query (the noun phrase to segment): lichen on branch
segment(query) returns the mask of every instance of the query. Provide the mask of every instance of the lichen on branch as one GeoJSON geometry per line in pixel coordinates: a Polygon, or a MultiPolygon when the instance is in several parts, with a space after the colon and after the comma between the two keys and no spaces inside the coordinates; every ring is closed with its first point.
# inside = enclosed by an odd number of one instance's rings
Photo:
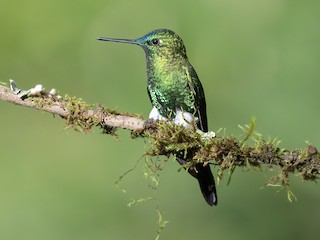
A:
{"type": "Polygon", "coordinates": [[[244,131],[244,136],[241,140],[231,136],[219,136],[209,139],[204,139],[195,131],[169,122],[161,121],[156,122],[144,121],[140,115],[117,111],[100,106],[87,103],[81,99],[73,97],[67,96],[63,98],[51,98],[47,96],[42,96],[30,97],[23,100],[8,88],[4,86],[0,85],[0,99],[18,105],[29,107],[58,115],[66,120],[66,125],[73,128],[78,131],[83,131],[87,132],[96,127],[101,128],[105,134],[116,134],[117,129],[126,129],[131,131],[131,137],[141,137],[149,139],[150,144],[146,155],[153,156],[168,156],[184,153],[187,157],[189,161],[186,167],[187,168],[197,163],[210,164],[217,166],[218,170],[218,180],[222,179],[223,175],[227,170],[231,174],[237,167],[244,168],[260,169],[264,166],[268,166],[274,170],[275,174],[268,180],[267,185],[289,187],[289,174],[294,173],[300,176],[303,180],[314,181],[319,177],[320,169],[320,154],[314,146],[309,145],[303,149],[291,150],[279,149],[279,142],[275,139],[264,139],[261,135],[256,133],[254,120],[252,120],[248,126],[241,127],[244,131]],[[253,140],[251,145],[248,140],[253,140]]]}

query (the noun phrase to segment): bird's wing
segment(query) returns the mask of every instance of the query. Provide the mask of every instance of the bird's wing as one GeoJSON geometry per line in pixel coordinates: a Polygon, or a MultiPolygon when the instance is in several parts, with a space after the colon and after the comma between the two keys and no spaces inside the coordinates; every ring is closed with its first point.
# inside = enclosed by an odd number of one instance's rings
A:
{"type": "Polygon", "coordinates": [[[202,85],[198,77],[196,72],[192,66],[193,65],[189,65],[186,69],[186,74],[188,78],[188,85],[190,89],[194,96],[195,101],[196,115],[199,121],[198,120],[197,127],[202,131],[206,132],[208,131],[208,127],[206,109],[206,104],[204,92],[202,85]]]}

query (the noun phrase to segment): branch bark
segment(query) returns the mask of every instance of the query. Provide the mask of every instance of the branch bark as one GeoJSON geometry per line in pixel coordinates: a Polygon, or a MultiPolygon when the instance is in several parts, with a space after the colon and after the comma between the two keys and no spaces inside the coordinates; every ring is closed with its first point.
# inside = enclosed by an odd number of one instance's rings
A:
{"type": "Polygon", "coordinates": [[[102,128],[104,132],[114,134],[117,128],[131,130],[133,137],[144,137],[150,139],[150,146],[147,153],[151,156],[156,156],[163,155],[168,156],[183,152],[187,155],[190,161],[187,167],[200,162],[204,164],[214,164],[218,166],[218,179],[221,179],[226,169],[231,174],[236,167],[243,167],[260,168],[262,164],[277,170],[266,185],[289,187],[289,182],[288,177],[290,173],[297,173],[304,180],[309,180],[314,181],[319,177],[320,169],[320,155],[316,148],[310,145],[303,149],[291,150],[280,149],[276,140],[266,140],[259,135],[255,135],[254,124],[246,128],[245,137],[241,140],[228,136],[216,137],[205,141],[198,133],[174,124],[162,121],[150,123],[144,121],[139,115],[127,113],[122,113],[96,105],[97,106],[87,104],[81,99],[67,96],[63,98],[56,98],[46,94],[40,96],[27,98],[23,100],[8,88],[4,86],[0,85],[0,99],[7,102],[22,106],[36,109],[58,115],[65,119],[67,124],[77,129],[88,131],[93,127],[97,126],[102,128]],[[254,139],[253,144],[248,144],[247,139],[254,139]]]}
{"type": "Polygon", "coordinates": [[[59,99],[51,98],[45,95],[37,97],[33,97],[22,100],[19,96],[15,94],[7,87],[0,85],[0,99],[7,102],[26,107],[32,108],[61,116],[63,118],[68,119],[75,111],[79,111],[78,114],[82,113],[78,117],[83,120],[92,118],[95,122],[99,121],[103,125],[111,127],[115,127],[135,131],[139,131],[143,130],[144,126],[144,121],[140,118],[136,117],[132,114],[121,115],[115,111],[106,109],[103,110],[102,108],[90,109],[86,103],[78,99],[74,98],[67,97],[64,99],[59,99]]]}

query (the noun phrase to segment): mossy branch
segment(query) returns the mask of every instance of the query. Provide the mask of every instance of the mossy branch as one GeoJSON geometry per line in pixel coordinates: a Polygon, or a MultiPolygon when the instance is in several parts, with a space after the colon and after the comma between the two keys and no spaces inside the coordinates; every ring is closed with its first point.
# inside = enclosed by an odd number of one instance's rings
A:
{"type": "Polygon", "coordinates": [[[268,184],[273,186],[277,185],[288,187],[289,183],[288,177],[290,173],[295,173],[305,180],[315,181],[319,177],[320,169],[320,155],[316,148],[310,145],[303,149],[293,150],[289,150],[279,149],[277,140],[266,140],[254,131],[254,121],[248,126],[242,127],[245,132],[245,137],[239,140],[231,136],[220,136],[206,140],[201,137],[198,133],[190,129],[186,129],[181,126],[162,121],[149,123],[144,121],[140,115],[120,112],[102,107],[98,105],[92,105],[85,103],[82,99],[66,96],[62,98],[48,97],[48,95],[42,95],[35,97],[29,97],[23,100],[8,88],[0,85],[0,99],[21,106],[29,107],[58,115],[65,119],[67,125],[81,131],[89,131],[94,127],[100,127],[105,133],[114,134],[117,129],[126,129],[131,131],[131,136],[148,138],[150,142],[150,146],[147,154],[151,156],[158,156],[163,155],[168,156],[183,152],[188,156],[190,166],[196,163],[213,164],[218,166],[218,179],[221,179],[226,169],[232,173],[236,167],[250,167],[254,169],[260,169],[261,165],[266,165],[273,169],[276,169],[276,173],[270,180],[268,184]],[[247,143],[249,139],[253,140],[251,144],[247,143]]]}
{"type": "Polygon", "coordinates": [[[77,130],[82,130],[86,131],[95,126],[99,126],[106,130],[114,128],[120,128],[135,131],[141,131],[144,127],[144,122],[140,116],[136,114],[122,113],[109,109],[98,106],[90,105],[86,103],[81,99],[68,96],[60,99],[43,95],[27,98],[23,100],[16,94],[15,94],[7,87],[0,85],[0,99],[14,104],[39,110],[58,115],[67,120],[67,125],[72,126],[77,130]]]}

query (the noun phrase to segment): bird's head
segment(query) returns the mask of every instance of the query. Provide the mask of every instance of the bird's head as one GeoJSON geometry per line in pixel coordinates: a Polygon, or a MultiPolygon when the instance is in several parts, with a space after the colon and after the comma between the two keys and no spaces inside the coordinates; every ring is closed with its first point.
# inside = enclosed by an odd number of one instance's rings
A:
{"type": "Polygon", "coordinates": [[[108,41],[126,43],[134,44],[139,45],[144,49],[147,55],[166,57],[170,58],[171,57],[177,57],[179,56],[186,57],[186,52],[185,47],[181,38],[174,32],[170,30],[166,29],[159,29],[152,31],[143,36],[139,38],[130,40],[126,39],[106,38],[102,37],[96,38],[102,41],[108,41]]]}

